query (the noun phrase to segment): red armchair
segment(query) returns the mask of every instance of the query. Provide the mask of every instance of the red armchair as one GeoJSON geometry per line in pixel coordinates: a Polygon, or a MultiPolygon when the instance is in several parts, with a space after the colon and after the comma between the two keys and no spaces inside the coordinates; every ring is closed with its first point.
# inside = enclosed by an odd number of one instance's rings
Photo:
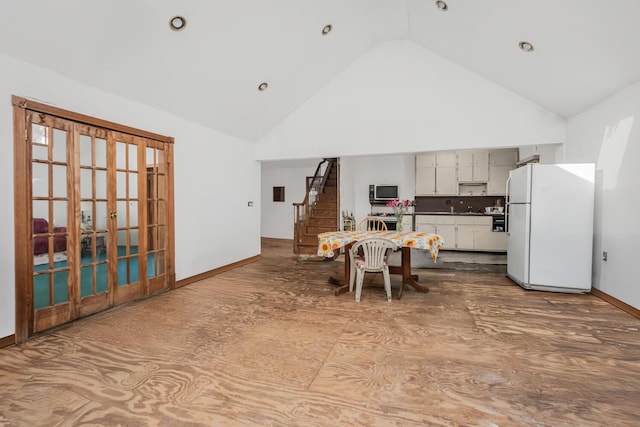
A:
{"type": "MultiPolygon", "coordinates": [[[[38,236],[33,238],[33,245],[34,255],[48,253],[49,239],[47,236],[38,236]]],[[[49,233],[49,225],[47,220],[42,218],[33,218],[33,234],[49,233]]],[[[67,250],[67,240],[66,236],[58,235],[54,235],[54,252],[62,252],[67,250]]],[[[53,231],[55,233],[67,233],[67,227],[55,227],[53,231]]]]}

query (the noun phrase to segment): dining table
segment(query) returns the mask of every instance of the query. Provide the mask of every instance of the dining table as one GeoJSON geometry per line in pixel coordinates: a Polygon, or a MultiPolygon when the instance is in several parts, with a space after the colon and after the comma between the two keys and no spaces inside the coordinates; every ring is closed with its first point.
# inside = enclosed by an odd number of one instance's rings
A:
{"type": "Polygon", "coordinates": [[[434,262],[437,262],[438,253],[444,242],[440,235],[414,231],[387,231],[365,230],[356,230],[354,231],[335,231],[320,233],[318,237],[318,257],[333,258],[338,250],[344,247],[344,279],[331,276],[328,281],[338,287],[335,292],[336,296],[349,291],[349,282],[351,265],[350,256],[350,249],[353,244],[362,239],[373,237],[379,237],[388,239],[394,243],[397,249],[401,249],[401,266],[389,266],[390,274],[402,274],[402,280],[397,299],[401,299],[405,285],[410,285],[418,292],[429,292],[429,287],[418,284],[418,275],[411,275],[411,249],[421,249],[429,252],[434,262]]]}

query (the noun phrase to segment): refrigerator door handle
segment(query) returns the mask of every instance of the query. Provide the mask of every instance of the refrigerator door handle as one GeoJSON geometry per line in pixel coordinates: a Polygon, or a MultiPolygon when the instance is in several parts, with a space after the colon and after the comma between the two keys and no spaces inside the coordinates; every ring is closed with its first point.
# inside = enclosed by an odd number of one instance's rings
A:
{"type": "Polygon", "coordinates": [[[509,186],[511,178],[511,174],[509,174],[509,176],[506,181],[505,198],[505,231],[509,236],[509,223],[508,219],[509,213],[509,186]]]}

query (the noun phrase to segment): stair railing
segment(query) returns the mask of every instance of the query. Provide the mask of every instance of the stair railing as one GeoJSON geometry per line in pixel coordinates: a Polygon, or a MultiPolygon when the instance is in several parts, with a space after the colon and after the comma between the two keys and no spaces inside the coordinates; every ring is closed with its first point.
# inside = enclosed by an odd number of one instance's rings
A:
{"type": "Polygon", "coordinates": [[[306,186],[306,192],[305,199],[300,203],[293,203],[294,209],[294,253],[298,255],[298,244],[301,243],[305,228],[308,224],[310,208],[316,202],[318,195],[322,193],[326,182],[331,171],[335,164],[335,159],[329,158],[324,158],[318,165],[313,176],[307,177],[306,186]]]}

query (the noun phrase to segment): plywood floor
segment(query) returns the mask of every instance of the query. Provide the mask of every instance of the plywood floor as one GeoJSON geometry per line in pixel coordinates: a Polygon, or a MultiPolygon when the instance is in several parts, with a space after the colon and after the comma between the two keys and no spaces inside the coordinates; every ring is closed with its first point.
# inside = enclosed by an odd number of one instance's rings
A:
{"type": "MultiPolygon", "coordinates": [[[[523,291],[499,273],[463,270],[413,270],[432,291],[424,295],[406,289],[403,299],[386,302],[380,278],[365,287],[361,303],[356,303],[351,295],[333,296],[333,287],[326,282],[328,275],[340,273],[343,263],[300,261],[292,255],[290,241],[264,240],[263,260],[170,292],[104,313],[34,339],[25,344],[0,350],[0,426],[64,425],[191,426],[259,425],[264,426],[428,426],[631,426],[640,425],[640,321],[591,295],[582,296],[523,291]]],[[[391,277],[395,288],[399,278],[391,277]]]]}

